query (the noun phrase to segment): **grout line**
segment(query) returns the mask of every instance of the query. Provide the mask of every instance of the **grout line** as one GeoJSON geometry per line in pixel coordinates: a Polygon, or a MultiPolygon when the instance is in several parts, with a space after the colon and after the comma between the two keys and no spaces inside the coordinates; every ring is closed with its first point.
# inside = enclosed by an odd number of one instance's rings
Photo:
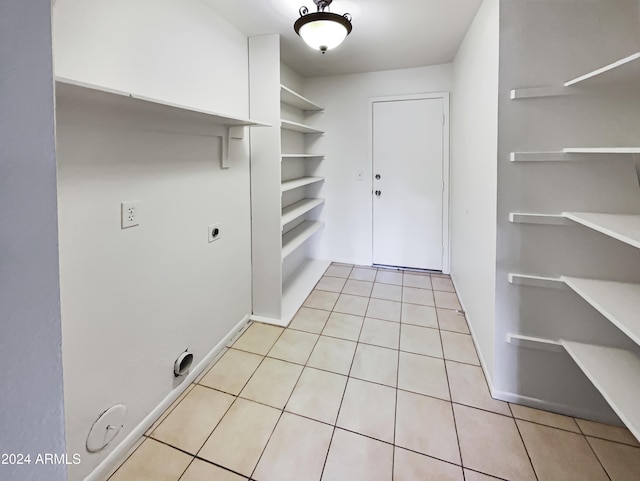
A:
{"type": "MultiPolygon", "coordinates": [[[[532,468],[536,480],[539,480],[538,474],[536,469],[532,461],[531,456],[528,449],[521,432],[517,422],[515,418],[514,417],[513,421],[524,448],[528,459],[532,468]]],[[[510,405],[509,409],[512,413],[510,405]]]]}
{"type": "Polygon", "coordinates": [[[608,477],[609,481],[613,480],[608,471],[600,459],[595,450],[589,441],[586,435],[582,435],[589,448],[595,457],[607,477],[608,477]]]}

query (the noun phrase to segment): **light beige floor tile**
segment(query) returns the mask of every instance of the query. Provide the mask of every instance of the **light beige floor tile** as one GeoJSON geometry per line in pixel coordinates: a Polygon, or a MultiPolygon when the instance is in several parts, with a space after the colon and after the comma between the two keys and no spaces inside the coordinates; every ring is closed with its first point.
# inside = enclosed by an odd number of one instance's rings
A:
{"type": "Polygon", "coordinates": [[[455,292],[454,286],[450,278],[434,277],[432,280],[433,290],[452,292],[455,292]]]}
{"type": "Polygon", "coordinates": [[[367,317],[391,321],[400,322],[401,314],[401,303],[396,301],[392,301],[377,299],[370,299],[366,314],[367,317]]]}
{"type": "Polygon", "coordinates": [[[529,421],[578,433],[580,433],[578,426],[573,418],[550,412],[536,409],[516,404],[510,404],[511,410],[515,418],[529,421]]]}
{"type": "Polygon", "coordinates": [[[582,481],[607,481],[608,478],[583,435],[569,432],[520,420],[516,420],[519,429],[539,480],[546,481],[565,481],[569,479],[574,479],[582,481]]]}
{"type": "Polygon", "coordinates": [[[355,296],[346,294],[341,294],[337,301],[333,310],[337,312],[359,316],[364,316],[366,312],[369,301],[368,297],[355,296]]]}
{"type": "Polygon", "coordinates": [[[152,439],[146,439],[116,472],[108,481],[177,481],[187,468],[193,458],[186,454],[173,448],[152,439]]]}
{"type": "Polygon", "coordinates": [[[388,481],[392,480],[393,452],[393,446],[381,442],[336,428],[321,481],[388,481]]]}
{"type": "Polygon", "coordinates": [[[271,437],[252,477],[258,481],[319,481],[321,476],[333,432],[333,427],[288,413],[284,413],[280,419],[271,437]]]}
{"type": "Polygon", "coordinates": [[[433,291],[435,302],[435,306],[439,308],[452,309],[462,309],[456,294],[451,292],[439,291],[435,290],[433,291]]]}
{"type": "Polygon", "coordinates": [[[508,480],[527,481],[535,481],[536,477],[515,423],[512,418],[460,405],[453,404],[463,463],[465,467],[508,480]]]}
{"type": "Polygon", "coordinates": [[[307,363],[308,366],[333,372],[346,375],[349,373],[356,347],[356,343],[350,341],[321,336],[318,341],[307,363]]]}
{"type": "Polygon", "coordinates": [[[499,479],[485,474],[484,474],[469,470],[470,469],[464,469],[465,481],[494,481],[499,479]]]}
{"type": "Polygon", "coordinates": [[[410,287],[403,287],[402,300],[405,303],[407,303],[430,306],[435,306],[433,294],[433,291],[429,290],[410,287]]]}
{"type": "Polygon", "coordinates": [[[640,477],[640,448],[612,442],[600,439],[587,437],[587,439],[612,481],[637,481],[640,477]]]}
{"type": "Polygon", "coordinates": [[[282,334],[276,343],[268,353],[269,357],[275,358],[299,364],[305,364],[311,353],[319,336],[315,334],[299,331],[287,329],[282,334]]]}
{"type": "Polygon", "coordinates": [[[373,286],[373,282],[350,279],[347,280],[342,292],[342,293],[347,294],[361,296],[369,297],[371,293],[373,286]]]}
{"type": "Polygon", "coordinates": [[[337,426],[352,431],[387,442],[393,443],[394,437],[394,426],[396,395],[396,389],[355,379],[349,378],[338,417],[337,426]]]}
{"type": "Polygon", "coordinates": [[[282,411],[258,403],[238,398],[231,407],[198,454],[201,458],[247,476],[251,475],[273,431],[282,411]]]}
{"type": "Polygon", "coordinates": [[[327,276],[343,278],[348,278],[353,268],[352,266],[348,265],[336,264],[332,264],[327,270],[324,275],[327,276]]]}
{"type": "Polygon", "coordinates": [[[179,481],[243,481],[247,479],[245,478],[219,467],[196,458],[192,463],[184,474],[179,481]]]}
{"type": "Polygon", "coordinates": [[[402,351],[442,358],[443,355],[439,330],[405,324],[401,324],[400,349],[402,351]]]}
{"type": "Polygon", "coordinates": [[[451,403],[446,401],[403,391],[397,391],[396,445],[453,463],[460,464],[460,456],[451,403]]]}
{"type": "Polygon", "coordinates": [[[322,333],[325,336],[333,337],[355,341],[358,340],[363,323],[363,317],[350,314],[346,314],[337,312],[332,312],[329,318],[322,333]]]}
{"type": "Polygon", "coordinates": [[[426,306],[413,304],[403,303],[402,306],[401,323],[410,324],[425,327],[438,328],[438,322],[435,308],[430,306],[426,306]]]}
{"type": "Polygon", "coordinates": [[[496,400],[492,398],[482,370],[480,367],[448,361],[446,361],[447,370],[450,389],[453,402],[459,403],[478,408],[509,416],[512,415],[506,402],[496,400]]]}
{"type": "Polygon", "coordinates": [[[388,284],[392,284],[396,285],[401,286],[403,281],[403,273],[400,271],[379,269],[375,278],[375,282],[388,284]]]}
{"type": "Polygon", "coordinates": [[[581,419],[576,419],[577,423],[584,434],[590,436],[612,441],[619,442],[635,446],[640,446],[640,443],[626,427],[609,425],[581,419]]]}
{"type": "Polygon", "coordinates": [[[405,272],[403,278],[403,285],[406,287],[411,287],[432,290],[431,278],[429,275],[415,274],[405,272]]]}
{"type": "Polygon", "coordinates": [[[373,282],[375,279],[377,273],[377,269],[373,268],[361,267],[354,267],[351,273],[349,278],[352,279],[373,282]]]}
{"type": "Polygon", "coordinates": [[[310,294],[305,301],[303,305],[305,307],[324,310],[328,311],[332,311],[339,296],[339,293],[315,290],[310,294]]]}
{"type": "Polygon", "coordinates": [[[280,327],[257,323],[253,323],[232,346],[237,349],[262,355],[266,355],[278,338],[284,329],[280,327]]]}
{"type": "Polygon", "coordinates": [[[333,373],[306,367],[303,372],[297,384],[285,409],[290,412],[331,424],[335,424],[347,381],[347,377],[333,373]]]}
{"type": "Polygon", "coordinates": [[[346,282],[346,279],[335,277],[326,277],[322,277],[315,287],[316,290],[326,291],[340,293],[342,290],[346,282]]]}
{"type": "Polygon", "coordinates": [[[359,340],[362,343],[370,344],[393,349],[398,349],[399,347],[400,324],[395,322],[368,318],[365,318],[364,323],[359,340]]]}
{"type": "Polygon", "coordinates": [[[470,332],[464,315],[455,310],[449,309],[436,309],[439,326],[441,330],[457,332],[464,334],[470,334],[470,332]]]}
{"type": "Polygon", "coordinates": [[[238,395],[262,361],[263,357],[258,355],[234,349],[229,349],[200,382],[200,384],[206,386],[235,395],[238,395]]]}
{"type": "Polygon", "coordinates": [[[443,360],[411,353],[400,352],[399,360],[398,379],[398,388],[416,393],[439,398],[445,400],[450,400],[450,396],[445,367],[445,364],[443,360]]]}
{"type": "Polygon", "coordinates": [[[390,386],[395,388],[397,383],[398,361],[398,351],[386,348],[359,343],[357,347],[352,367],[350,372],[350,376],[360,379],[390,386]]]}
{"type": "Polygon", "coordinates": [[[280,409],[284,408],[293,389],[302,371],[303,366],[282,361],[276,359],[266,358],[256,371],[240,394],[241,397],[266,404],[280,409]]]}
{"type": "Polygon", "coordinates": [[[234,401],[234,397],[224,393],[198,385],[192,390],[151,435],[155,439],[195,455],[199,450],[220,420],[234,401]]]}
{"type": "Polygon", "coordinates": [[[373,289],[371,293],[371,297],[379,299],[382,299],[394,301],[401,301],[402,297],[402,288],[403,287],[389,284],[378,283],[373,284],[373,289]]]}
{"type": "Polygon", "coordinates": [[[145,436],[149,436],[164,420],[182,400],[195,386],[195,384],[192,384],[187,387],[169,407],[163,413],[153,424],[145,433],[145,436]]]}
{"type": "Polygon", "coordinates": [[[445,359],[476,365],[480,365],[473,341],[470,335],[446,331],[442,331],[441,333],[444,355],[445,359]]]}
{"type": "Polygon", "coordinates": [[[309,308],[305,307],[301,307],[290,323],[289,328],[318,334],[321,333],[330,314],[328,311],[309,308]]]}
{"type": "Polygon", "coordinates": [[[396,447],[394,459],[394,481],[464,481],[462,469],[461,467],[432,458],[396,447]]]}

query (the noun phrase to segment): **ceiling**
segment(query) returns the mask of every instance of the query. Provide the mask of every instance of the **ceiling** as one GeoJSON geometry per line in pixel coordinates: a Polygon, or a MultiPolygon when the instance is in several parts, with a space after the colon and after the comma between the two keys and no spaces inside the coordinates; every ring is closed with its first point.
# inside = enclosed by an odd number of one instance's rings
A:
{"type": "Polygon", "coordinates": [[[405,68],[446,63],[452,61],[464,36],[480,5],[482,0],[334,0],[330,8],[333,13],[352,15],[353,31],[342,45],[324,55],[307,47],[293,30],[293,23],[299,16],[299,8],[304,5],[312,12],[317,10],[312,0],[202,0],[247,36],[277,33],[281,34],[281,49],[282,61],[304,77],[313,77],[405,68]]]}

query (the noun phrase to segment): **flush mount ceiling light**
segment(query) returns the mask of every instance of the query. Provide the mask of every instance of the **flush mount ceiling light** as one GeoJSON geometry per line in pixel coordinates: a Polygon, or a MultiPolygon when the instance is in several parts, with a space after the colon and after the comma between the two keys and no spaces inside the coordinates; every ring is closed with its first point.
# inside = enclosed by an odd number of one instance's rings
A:
{"type": "Polygon", "coordinates": [[[343,15],[332,13],[324,10],[331,4],[333,0],[313,0],[317,7],[317,12],[312,13],[304,6],[300,8],[300,18],[295,21],[294,28],[295,32],[313,49],[319,50],[323,53],[340,45],[347,36],[352,31],[351,15],[347,13],[343,15]]]}

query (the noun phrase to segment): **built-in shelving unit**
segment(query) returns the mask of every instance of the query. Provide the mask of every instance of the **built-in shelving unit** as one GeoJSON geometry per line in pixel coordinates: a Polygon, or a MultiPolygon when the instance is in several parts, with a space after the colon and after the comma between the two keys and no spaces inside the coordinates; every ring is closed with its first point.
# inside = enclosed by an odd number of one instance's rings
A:
{"type": "MultiPolygon", "coordinates": [[[[628,340],[623,343],[619,333],[612,332],[610,339],[594,339],[587,343],[564,339],[546,339],[530,337],[517,332],[507,335],[507,342],[519,346],[554,351],[563,348],[598,390],[634,435],[640,440],[640,357],[637,350],[631,350],[628,340]],[[619,343],[617,347],[603,345],[619,343]]],[[[509,281],[512,285],[571,290],[589,304],[630,340],[640,347],[640,283],[632,283],[572,276],[550,277],[517,273],[509,273],[509,281]]],[[[640,85],[640,51],[567,81],[560,86],[548,86],[511,90],[511,100],[570,95],[597,95],[626,88],[628,92],[637,92],[640,85]]],[[[580,225],[640,249],[640,204],[636,214],[628,215],[629,211],[633,212],[634,204],[630,202],[625,214],[590,212],[562,212],[558,214],[528,213],[510,212],[509,221],[516,224],[551,225],[580,225]]],[[[636,173],[633,163],[640,151],[640,146],[609,146],[603,141],[604,146],[594,147],[581,146],[564,148],[559,151],[511,152],[511,162],[553,162],[586,161],[602,162],[625,161],[630,163],[623,167],[615,162],[618,182],[625,181],[636,173]]],[[[628,194],[628,199],[640,199],[635,183],[631,181],[620,187],[628,194]]],[[[584,332],[577,337],[584,339],[584,332]]]]}
{"type": "Polygon", "coordinates": [[[615,88],[625,84],[637,88],[640,84],[640,51],[629,56],[613,62],[605,66],[584,74],[576,78],[567,81],[561,86],[550,86],[522,88],[511,90],[511,100],[569,95],[583,93],[587,90],[593,88],[615,88]]]}
{"type": "Polygon", "coordinates": [[[280,62],[280,40],[278,35],[264,35],[249,38],[250,94],[251,114],[279,125],[279,130],[251,136],[252,153],[258,157],[252,168],[252,219],[254,236],[253,249],[253,320],[287,326],[331,262],[316,258],[316,245],[321,238],[320,232],[324,225],[320,218],[324,202],[322,192],[325,178],[319,174],[326,157],[315,147],[322,139],[323,130],[319,126],[322,115],[323,107],[299,93],[305,80],[280,62]]]}
{"type": "Polygon", "coordinates": [[[305,199],[301,200],[282,209],[281,224],[284,228],[285,225],[298,219],[314,208],[324,203],[324,199],[315,198],[305,199]]]}

